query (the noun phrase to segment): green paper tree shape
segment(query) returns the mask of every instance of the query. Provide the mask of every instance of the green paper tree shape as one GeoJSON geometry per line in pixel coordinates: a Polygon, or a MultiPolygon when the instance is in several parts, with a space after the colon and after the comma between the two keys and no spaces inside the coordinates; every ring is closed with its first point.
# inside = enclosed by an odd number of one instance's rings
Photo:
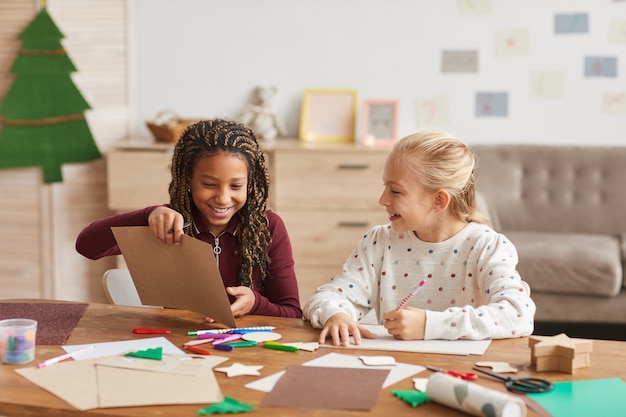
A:
{"type": "Polygon", "coordinates": [[[162,346],[157,348],[149,348],[145,350],[133,351],[126,353],[126,356],[141,358],[145,359],[158,360],[162,360],[162,346]]]}
{"type": "Polygon", "coordinates": [[[9,168],[41,166],[45,183],[59,182],[63,180],[61,166],[65,163],[91,161],[102,157],[95,143],[84,114],[91,107],[71,79],[71,73],[76,72],[76,68],[61,44],[61,40],[64,36],[48,13],[44,6],[32,21],[21,33],[22,47],[9,71],[16,76],[0,107],[0,112],[3,116],[0,138],[0,168],[9,168]]]}
{"type": "Polygon", "coordinates": [[[405,402],[409,404],[414,408],[423,404],[430,402],[430,399],[426,393],[421,391],[413,390],[392,390],[392,394],[405,402]]]}
{"type": "Polygon", "coordinates": [[[253,411],[255,408],[254,406],[241,402],[233,398],[226,396],[221,403],[216,403],[204,408],[197,411],[197,415],[225,414],[230,413],[241,413],[253,411]]]}

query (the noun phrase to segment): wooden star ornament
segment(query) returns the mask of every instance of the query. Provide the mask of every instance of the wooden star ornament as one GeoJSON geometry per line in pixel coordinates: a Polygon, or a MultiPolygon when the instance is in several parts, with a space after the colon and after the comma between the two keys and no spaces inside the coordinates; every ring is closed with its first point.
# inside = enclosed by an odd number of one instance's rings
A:
{"type": "Polygon", "coordinates": [[[590,366],[590,355],[593,345],[593,340],[569,338],[566,334],[562,333],[555,336],[529,336],[529,346],[531,349],[531,363],[535,365],[537,371],[558,371],[572,374],[574,369],[586,367],[590,366]]]}

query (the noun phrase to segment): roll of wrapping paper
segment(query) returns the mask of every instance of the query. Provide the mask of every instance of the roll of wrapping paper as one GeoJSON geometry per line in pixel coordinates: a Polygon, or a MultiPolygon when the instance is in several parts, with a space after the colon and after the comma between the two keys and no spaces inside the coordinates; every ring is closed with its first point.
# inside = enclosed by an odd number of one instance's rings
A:
{"type": "Polygon", "coordinates": [[[504,392],[498,391],[485,387],[473,382],[469,382],[440,372],[436,372],[429,377],[426,391],[429,398],[433,401],[464,412],[477,416],[514,417],[525,417],[527,413],[526,403],[520,398],[504,392]]]}

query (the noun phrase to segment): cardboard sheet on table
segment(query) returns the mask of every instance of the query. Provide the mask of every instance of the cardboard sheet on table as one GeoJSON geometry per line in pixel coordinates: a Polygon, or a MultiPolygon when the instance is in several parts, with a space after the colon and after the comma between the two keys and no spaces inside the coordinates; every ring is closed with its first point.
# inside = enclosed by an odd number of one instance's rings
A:
{"type": "MultiPolygon", "coordinates": [[[[431,353],[461,355],[483,355],[491,343],[491,340],[399,340],[388,334],[387,330],[381,325],[362,325],[377,335],[376,339],[368,339],[362,338],[360,345],[351,345],[342,349],[365,349],[376,350],[399,351],[419,353],[431,353]]],[[[338,347],[327,344],[319,347],[338,347]]]]}
{"type": "MultiPolygon", "coordinates": [[[[402,363],[397,363],[394,365],[374,366],[376,367],[365,365],[361,359],[357,356],[341,354],[332,352],[302,364],[305,366],[346,368],[367,369],[382,369],[389,370],[388,376],[383,383],[383,388],[385,388],[425,370],[424,366],[402,363]]],[[[285,372],[281,371],[263,378],[258,379],[245,385],[246,388],[252,389],[265,392],[270,392],[285,372]]]]}
{"type": "Polygon", "coordinates": [[[183,362],[184,366],[177,373],[175,364],[166,365],[167,372],[156,371],[154,367],[155,360],[134,358],[132,367],[123,367],[119,361],[113,360],[114,367],[110,365],[112,358],[98,358],[80,361],[66,361],[41,369],[34,367],[16,369],[16,372],[80,410],[87,410],[97,408],[151,405],[209,403],[223,401],[223,396],[211,368],[227,359],[223,357],[196,358],[192,360],[187,355],[173,355],[163,358],[167,362],[183,362]],[[194,365],[199,369],[194,373],[189,370],[194,365]]]}
{"type": "Polygon", "coordinates": [[[305,366],[299,365],[290,365],[277,382],[271,392],[266,395],[262,403],[264,406],[287,407],[296,407],[322,409],[340,409],[369,410],[375,405],[383,383],[390,370],[373,368],[367,369],[305,366]]]}
{"type": "Polygon", "coordinates": [[[182,375],[197,375],[209,371],[215,366],[229,359],[230,358],[219,356],[210,356],[188,355],[183,354],[179,355],[164,356],[162,360],[155,360],[124,356],[122,355],[103,358],[97,362],[97,366],[102,366],[161,373],[167,374],[170,373],[182,375]]]}
{"type": "Polygon", "coordinates": [[[236,322],[230,308],[230,303],[211,246],[197,239],[183,235],[180,245],[173,246],[167,245],[156,238],[148,226],[129,226],[127,227],[113,227],[112,230],[143,304],[183,309],[199,313],[211,318],[229,327],[236,327],[236,322]]]}

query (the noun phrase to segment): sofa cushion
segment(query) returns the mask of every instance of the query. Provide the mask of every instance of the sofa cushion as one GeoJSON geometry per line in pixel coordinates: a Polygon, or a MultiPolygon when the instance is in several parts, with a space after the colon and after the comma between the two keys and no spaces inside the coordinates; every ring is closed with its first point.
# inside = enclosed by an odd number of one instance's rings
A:
{"type": "Polygon", "coordinates": [[[617,295],[622,287],[622,262],[619,238],[607,235],[536,232],[504,231],[509,240],[516,246],[519,259],[518,270],[521,276],[530,286],[533,292],[611,296],[617,295]]]}
{"type": "Polygon", "coordinates": [[[514,145],[484,145],[471,147],[476,155],[476,173],[477,187],[497,216],[503,230],[569,233],[590,233],[618,235],[626,232],[626,193],[621,192],[626,178],[626,146],[608,146],[514,145]]]}
{"type": "Polygon", "coordinates": [[[501,230],[501,226],[496,212],[492,210],[483,194],[479,192],[476,192],[476,203],[478,211],[486,217],[489,221],[492,228],[497,231],[501,230]]]}

